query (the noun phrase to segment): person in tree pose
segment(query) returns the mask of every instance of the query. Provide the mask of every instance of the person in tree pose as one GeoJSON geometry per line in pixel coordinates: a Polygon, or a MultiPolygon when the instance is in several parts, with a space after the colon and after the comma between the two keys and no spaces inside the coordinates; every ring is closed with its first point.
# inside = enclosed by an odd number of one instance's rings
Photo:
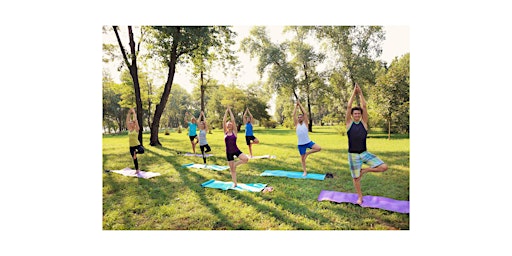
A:
{"type": "Polygon", "coordinates": [[[384,172],[389,168],[381,159],[367,151],[367,146],[366,142],[368,127],[368,116],[367,105],[360,87],[357,83],[347,105],[346,118],[346,125],[348,140],[348,159],[351,175],[353,179],[353,183],[358,196],[357,204],[362,204],[363,200],[360,181],[364,173],[371,172],[384,172]],[[359,95],[361,107],[358,106],[352,107],[354,99],[357,95],[359,95]],[[371,167],[368,168],[362,168],[363,162],[371,167]]]}
{"type": "Polygon", "coordinates": [[[193,115],[190,122],[188,121],[188,117],[189,113],[187,112],[186,111],[185,118],[185,123],[188,123],[189,132],[188,133],[189,138],[192,146],[193,154],[197,153],[196,152],[196,144],[199,142],[197,136],[197,126],[196,119],[193,115]]]}
{"type": "Polygon", "coordinates": [[[203,158],[204,164],[206,164],[206,158],[205,153],[207,153],[211,151],[211,149],[206,139],[206,135],[208,131],[208,127],[206,119],[203,111],[201,111],[199,118],[199,130],[200,128],[199,135],[199,142],[200,148],[203,158]]]}
{"type": "Polygon", "coordinates": [[[237,146],[236,142],[237,138],[237,130],[234,116],[229,106],[228,106],[225,113],[223,120],[223,127],[225,135],[224,137],[226,148],[226,153],[228,164],[229,165],[232,178],[235,187],[237,186],[236,169],[237,166],[247,163],[249,159],[248,156],[241,152],[237,146]],[[238,156],[239,160],[235,162],[234,160],[234,156],[238,156]],[[227,120],[228,111],[231,119],[227,120]]]}
{"type": "Polygon", "coordinates": [[[132,158],[134,163],[137,176],[141,175],[140,174],[140,171],[138,163],[137,154],[142,154],[144,153],[144,149],[140,144],[139,140],[138,139],[139,127],[137,118],[137,114],[133,108],[131,108],[128,112],[126,120],[126,125],[128,129],[129,145],[130,154],[132,158]],[[133,115],[133,121],[131,117],[131,115],[132,113],[133,115]]]}
{"type": "Polygon", "coordinates": [[[298,148],[301,158],[302,167],[303,171],[303,176],[307,176],[306,163],[306,159],[310,154],[318,152],[322,149],[320,146],[311,141],[308,135],[308,118],[306,112],[302,106],[299,101],[297,101],[293,113],[294,124],[296,129],[296,133],[298,138],[298,148]],[[299,107],[302,113],[297,115],[297,107],[299,107]],[[310,151],[306,152],[309,147],[310,151]]]}
{"type": "Polygon", "coordinates": [[[253,126],[252,124],[254,119],[248,107],[247,107],[245,112],[244,113],[243,117],[245,124],[245,134],[246,142],[249,148],[250,154],[250,158],[254,157],[253,156],[252,149],[252,144],[258,144],[259,140],[254,136],[253,131],[253,126]],[[249,114],[249,116],[246,115],[249,114]]]}

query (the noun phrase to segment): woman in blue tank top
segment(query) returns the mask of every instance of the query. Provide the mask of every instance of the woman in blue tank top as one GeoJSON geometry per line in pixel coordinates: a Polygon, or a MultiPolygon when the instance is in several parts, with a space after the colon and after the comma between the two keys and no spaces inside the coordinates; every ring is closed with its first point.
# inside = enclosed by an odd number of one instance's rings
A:
{"type": "Polygon", "coordinates": [[[236,144],[237,134],[237,130],[234,116],[229,106],[228,106],[225,113],[223,120],[223,127],[225,135],[224,138],[226,146],[226,153],[228,164],[229,165],[232,178],[234,184],[233,187],[237,187],[236,168],[238,165],[247,163],[249,159],[247,156],[240,151],[236,144]],[[231,120],[227,121],[228,112],[229,112],[231,120]],[[234,155],[240,159],[235,162],[234,160],[234,155]]]}
{"type": "Polygon", "coordinates": [[[253,131],[253,126],[252,124],[254,119],[248,107],[247,107],[245,112],[244,113],[243,117],[245,124],[245,132],[246,144],[248,145],[250,153],[250,158],[254,157],[253,156],[252,149],[252,144],[258,144],[259,140],[254,136],[253,131]],[[246,115],[249,114],[249,116],[246,115]]]}

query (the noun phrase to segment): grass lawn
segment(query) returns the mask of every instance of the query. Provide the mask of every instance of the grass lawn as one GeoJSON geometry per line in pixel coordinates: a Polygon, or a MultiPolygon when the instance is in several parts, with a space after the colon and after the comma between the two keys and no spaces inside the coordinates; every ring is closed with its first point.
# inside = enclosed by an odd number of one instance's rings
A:
{"type": "MultiPolygon", "coordinates": [[[[238,183],[264,183],[275,188],[271,193],[256,193],[202,188],[200,184],[211,179],[231,181],[229,170],[221,171],[182,168],[183,163],[202,163],[202,158],[179,156],[177,152],[191,152],[191,146],[186,131],[182,133],[173,132],[169,135],[160,134],[161,147],[149,147],[149,133],[143,136],[146,153],[139,156],[139,167],[145,171],[158,172],[163,175],[149,179],[140,179],[112,173],[103,173],[103,230],[336,230],[386,230],[409,229],[409,214],[396,213],[379,209],[365,208],[347,203],[339,204],[327,201],[318,202],[317,198],[321,190],[331,190],[355,193],[347,161],[347,137],[336,133],[335,127],[323,127],[315,126],[309,135],[311,139],[322,147],[322,151],[309,156],[307,160],[309,173],[334,173],[334,178],[321,181],[259,176],[264,170],[302,171],[295,131],[286,128],[268,129],[254,127],[255,136],[260,140],[260,144],[252,146],[254,155],[276,154],[277,159],[255,159],[237,169],[238,183]]],[[[388,164],[389,170],[383,173],[367,173],[362,180],[363,195],[383,196],[399,200],[409,200],[409,137],[395,134],[389,141],[386,134],[379,132],[371,132],[367,141],[368,150],[388,164]]],[[[127,167],[134,168],[128,149],[128,136],[124,135],[103,135],[103,169],[115,170],[127,167]]],[[[214,156],[207,158],[209,164],[227,165],[222,130],[216,129],[206,136],[214,156]]],[[[249,154],[243,130],[239,133],[238,146],[244,153],[249,154]]],[[[201,152],[198,145],[196,151],[201,152]]]]}

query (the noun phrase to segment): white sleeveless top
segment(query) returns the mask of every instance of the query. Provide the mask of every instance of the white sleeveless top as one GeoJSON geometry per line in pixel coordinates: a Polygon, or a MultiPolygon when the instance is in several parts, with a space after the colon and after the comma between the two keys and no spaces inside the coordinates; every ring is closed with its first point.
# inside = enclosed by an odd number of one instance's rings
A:
{"type": "Polygon", "coordinates": [[[304,122],[301,124],[297,124],[296,131],[296,133],[298,137],[298,145],[302,145],[307,144],[312,141],[309,139],[308,132],[308,128],[305,124],[304,122]]]}

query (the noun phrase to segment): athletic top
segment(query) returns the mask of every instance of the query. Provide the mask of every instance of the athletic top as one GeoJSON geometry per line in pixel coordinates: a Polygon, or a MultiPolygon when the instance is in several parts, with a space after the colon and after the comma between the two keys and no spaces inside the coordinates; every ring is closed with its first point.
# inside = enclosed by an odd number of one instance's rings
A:
{"type": "Polygon", "coordinates": [[[131,131],[128,131],[129,139],[129,146],[131,147],[138,146],[140,144],[138,138],[138,132],[135,130],[131,131]]]}
{"type": "Polygon", "coordinates": [[[247,124],[246,122],[245,131],[245,136],[253,136],[253,127],[251,123],[249,121],[247,124]]]}
{"type": "Polygon", "coordinates": [[[189,136],[196,136],[197,134],[196,130],[197,128],[197,124],[195,123],[190,122],[188,123],[189,127],[189,136]]]}
{"type": "Polygon", "coordinates": [[[298,123],[296,129],[296,133],[298,137],[298,145],[302,145],[307,144],[311,141],[308,135],[308,128],[305,123],[304,121],[302,124],[298,123]]]}
{"type": "Polygon", "coordinates": [[[353,120],[347,132],[349,146],[348,144],[349,150],[348,148],[349,153],[361,153],[367,150],[366,144],[367,132],[362,122],[355,122],[353,120]]]}
{"type": "Polygon", "coordinates": [[[206,130],[200,130],[199,135],[199,142],[200,146],[203,146],[209,143],[207,141],[206,138],[206,130]]]}
{"type": "Polygon", "coordinates": [[[225,133],[225,139],[226,149],[226,153],[235,153],[239,151],[240,151],[237,146],[236,143],[237,138],[233,132],[231,135],[227,135],[227,133],[225,133]]]}

